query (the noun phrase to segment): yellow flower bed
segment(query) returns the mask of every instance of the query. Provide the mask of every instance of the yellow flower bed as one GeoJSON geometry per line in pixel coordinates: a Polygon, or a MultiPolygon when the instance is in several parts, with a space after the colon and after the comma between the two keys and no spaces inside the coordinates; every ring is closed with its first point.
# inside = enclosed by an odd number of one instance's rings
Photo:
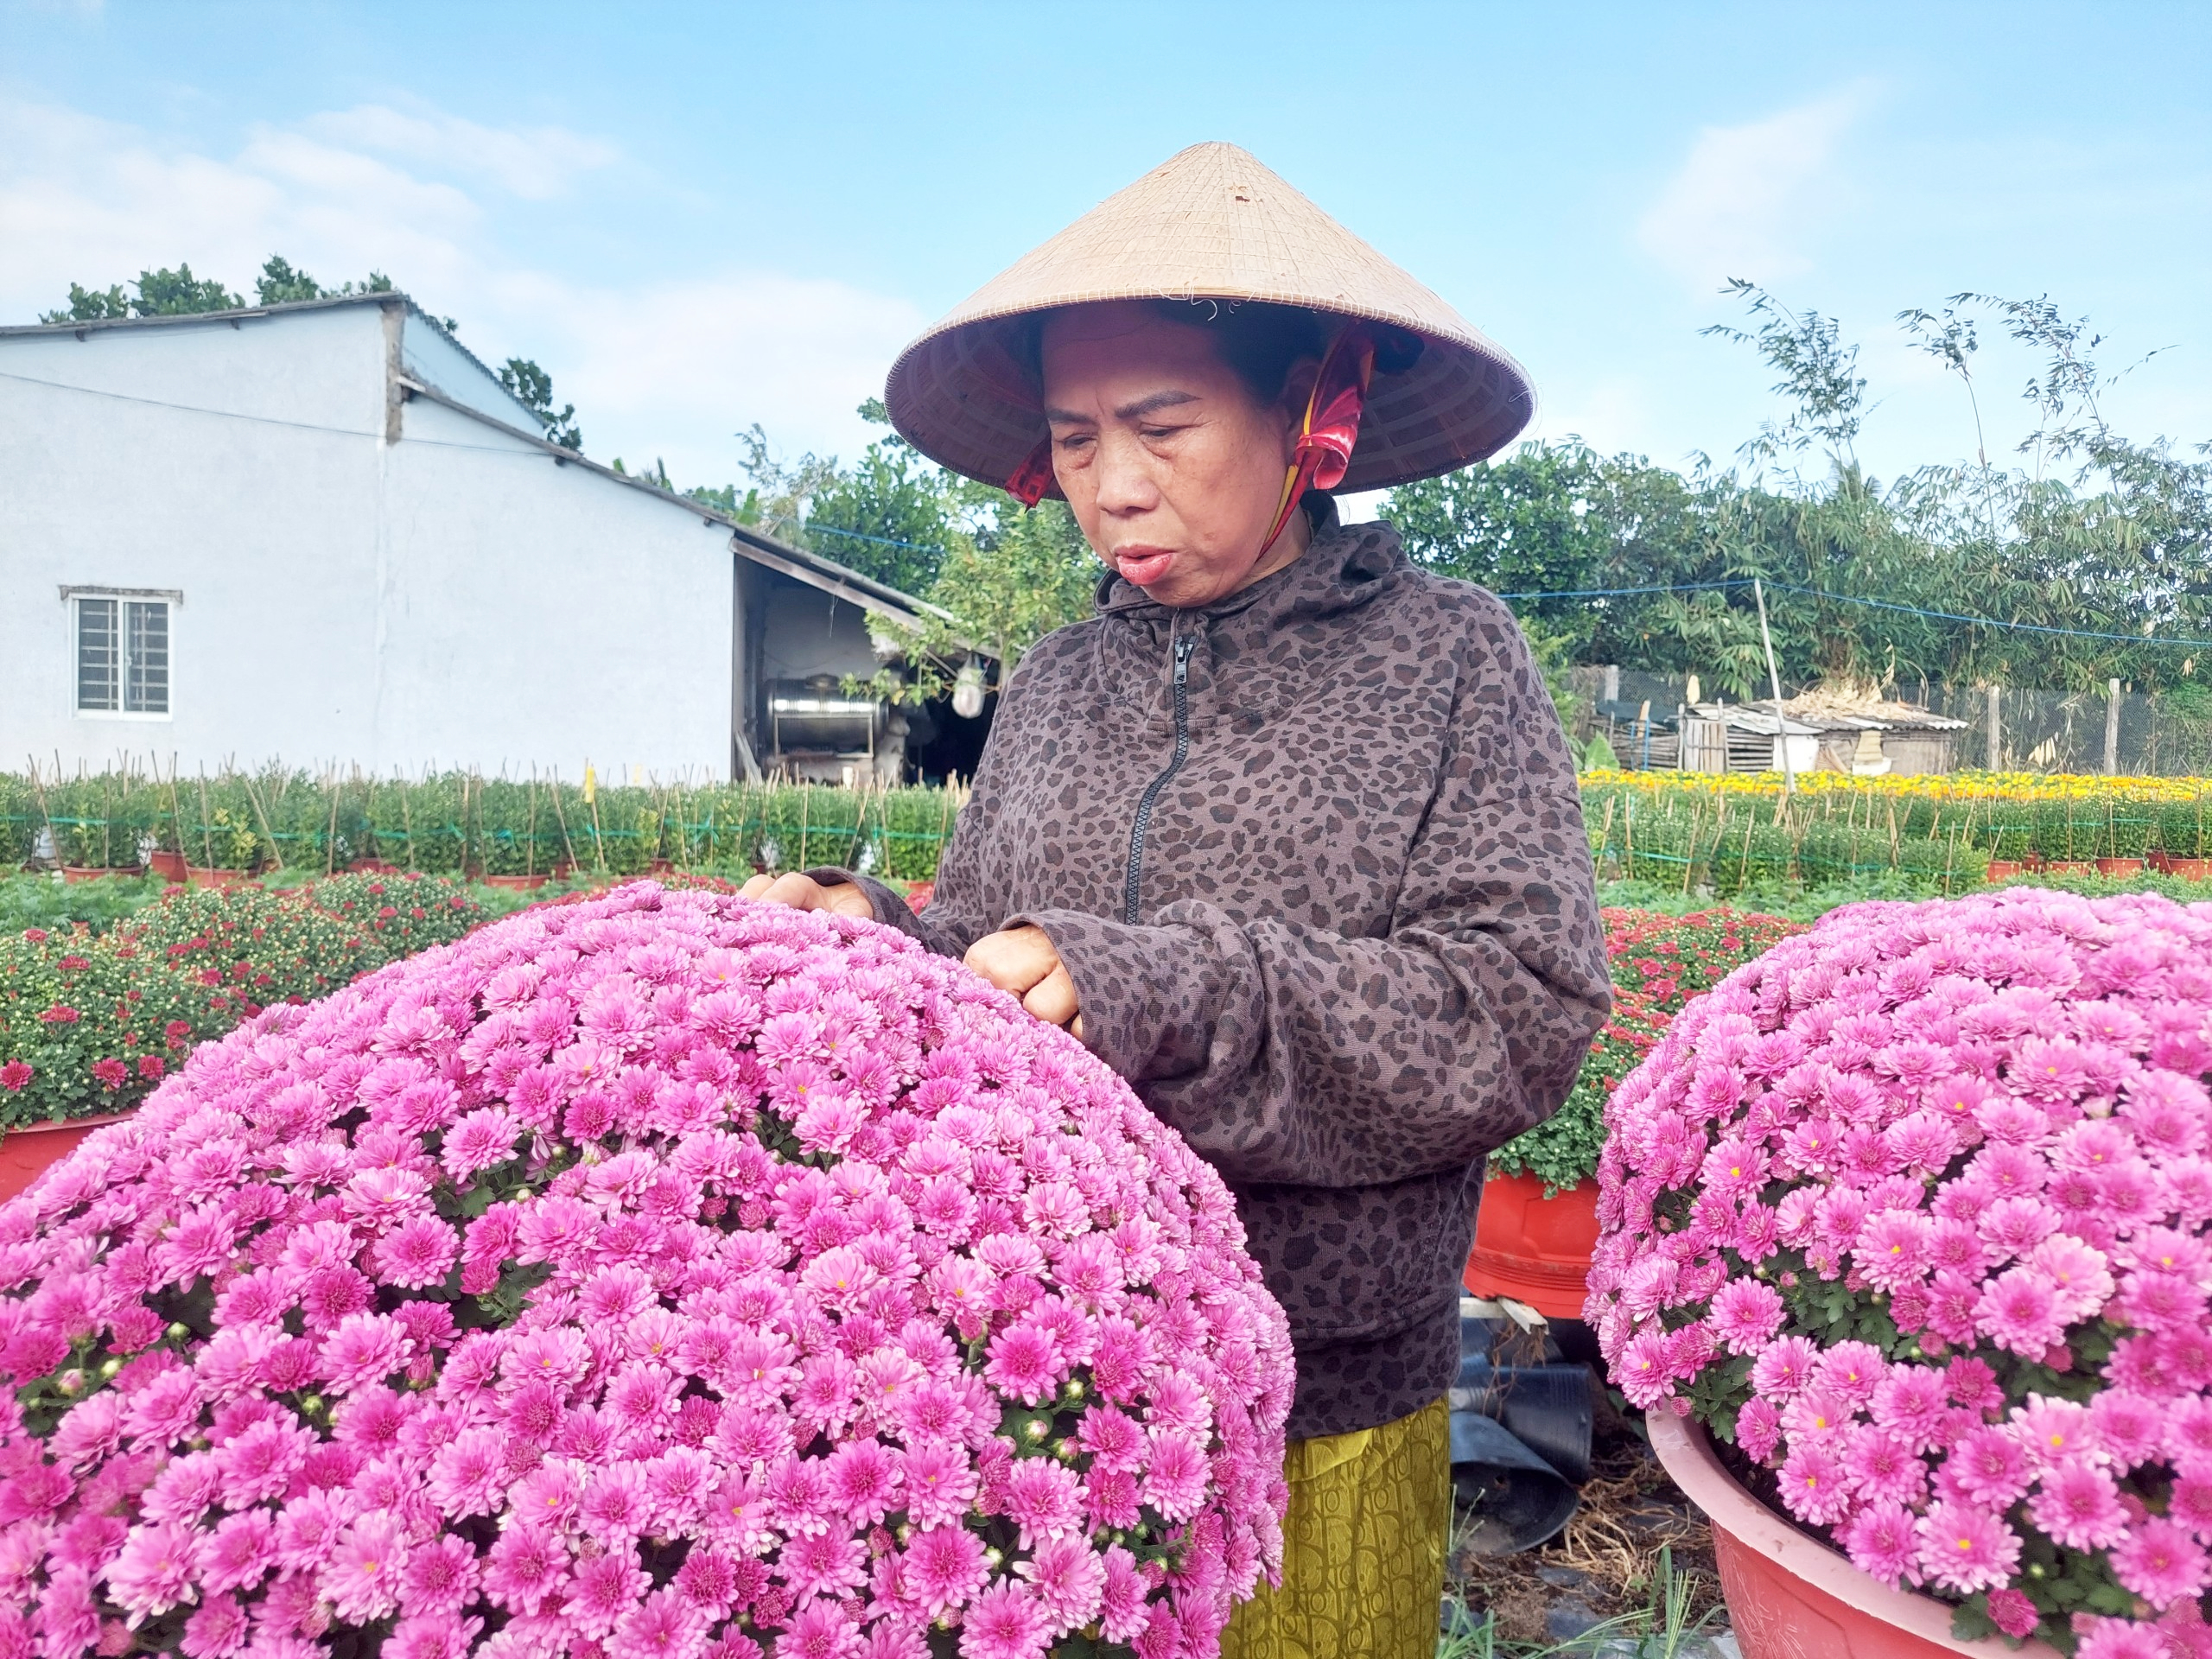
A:
{"type": "MultiPolygon", "coordinates": [[[[2098,800],[2114,798],[2151,804],[2194,801],[2212,787],[2212,779],[2193,777],[2126,776],[1971,772],[1866,777],[1826,771],[1799,773],[1794,780],[1798,793],[1810,795],[1853,795],[1880,799],[1918,798],[1934,802],[2098,800]]],[[[1712,773],[1656,771],[1597,770],[1580,774],[1585,790],[1627,787],[1654,793],[1668,791],[1762,798],[1783,794],[1785,780],[1780,772],[1712,773]]]]}

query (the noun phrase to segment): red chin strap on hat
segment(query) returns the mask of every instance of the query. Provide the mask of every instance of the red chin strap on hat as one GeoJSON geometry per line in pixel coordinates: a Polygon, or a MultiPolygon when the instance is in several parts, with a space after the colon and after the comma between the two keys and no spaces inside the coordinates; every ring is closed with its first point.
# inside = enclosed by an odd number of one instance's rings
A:
{"type": "Polygon", "coordinates": [[[1052,441],[1049,434],[1032,449],[1020,466],[1005,482],[1004,489],[1026,508],[1034,508],[1056,482],[1052,464],[1052,441]]]}
{"type": "Polygon", "coordinates": [[[1376,343],[1374,331],[1368,324],[1355,322],[1342,328],[1324,358],[1308,399],[1275,517],[1262,543],[1262,553],[1274,544],[1307,489],[1332,490],[1342,481],[1348,469],[1376,364],[1376,343]]]}

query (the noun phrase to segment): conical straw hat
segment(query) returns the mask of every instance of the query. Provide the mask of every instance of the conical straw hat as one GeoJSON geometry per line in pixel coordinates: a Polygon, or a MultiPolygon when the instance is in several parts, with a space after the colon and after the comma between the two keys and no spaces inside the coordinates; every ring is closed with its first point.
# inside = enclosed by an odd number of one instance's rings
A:
{"type": "Polygon", "coordinates": [[[1118,299],[1252,300],[1396,324],[1426,342],[1409,370],[1376,376],[1343,490],[1369,490],[1444,473],[1494,454],[1522,430],[1534,415],[1535,389],[1512,356],[1465,322],[1444,301],[1344,228],[1241,147],[1212,142],[1190,147],[1103,203],[1001,273],[905,349],[889,372],[885,398],[894,427],[927,456],[956,471],[992,484],[1004,484],[1046,434],[1031,373],[1009,352],[1000,320],[1062,306],[1118,299]]]}

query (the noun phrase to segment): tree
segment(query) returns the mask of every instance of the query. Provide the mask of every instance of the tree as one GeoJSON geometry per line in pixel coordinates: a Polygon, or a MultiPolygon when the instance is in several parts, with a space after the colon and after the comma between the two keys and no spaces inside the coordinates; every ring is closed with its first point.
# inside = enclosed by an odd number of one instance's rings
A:
{"type": "MultiPolygon", "coordinates": [[[[391,278],[373,270],[359,285],[349,281],[338,289],[325,289],[303,270],[296,270],[282,256],[271,255],[256,282],[258,302],[266,305],[341,297],[359,293],[394,292],[391,278]]],[[[454,326],[450,319],[442,320],[450,332],[454,326]]]]}
{"type": "Polygon", "coordinates": [[[547,440],[556,446],[581,453],[581,432],[575,421],[575,410],[572,404],[554,410],[552,382],[549,374],[532,360],[511,357],[496,372],[502,385],[530,410],[539,423],[547,440]]]}
{"type": "Polygon", "coordinates": [[[219,281],[194,277],[188,263],[175,268],[142,271],[133,283],[137,296],[127,299],[120,283],[102,291],[88,290],[72,282],[67,308],[41,314],[40,321],[52,323],[114,319],[133,315],[140,316],[198,314],[242,308],[245,301],[224,289],[219,281]]]}
{"type": "MultiPolygon", "coordinates": [[[[41,315],[40,321],[48,323],[118,319],[131,315],[196,315],[243,308],[246,302],[213,279],[195,278],[187,263],[173,270],[143,270],[133,283],[137,296],[128,297],[120,283],[102,290],[90,290],[73,282],[70,285],[68,307],[41,315]]],[[[282,256],[271,254],[256,281],[257,304],[266,305],[395,291],[391,277],[373,270],[359,284],[350,281],[335,289],[326,289],[282,256]]],[[[448,317],[440,320],[450,333],[457,325],[448,317]]]]}
{"type": "Polygon", "coordinates": [[[950,620],[929,616],[918,629],[905,629],[880,618],[870,618],[871,635],[903,658],[905,671],[882,670],[870,679],[849,681],[849,692],[918,703],[949,695],[954,677],[976,647],[993,658],[998,665],[997,690],[1027,652],[1048,633],[1093,615],[1096,588],[1103,570],[1065,502],[1049,500],[1027,510],[996,489],[963,480],[948,480],[947,494],[980,524],[954,531],[939,574],[925,595],[930,604],[950,614],[950,620]]]}
{"type": "Polygon", "coordinates": [[[1507,457],[1395,489],[1382,512],[1403,537],[1409,556],[1427,568],[1508,594],[1546,594],[1562,597],[1510,601],[1524,621],[1539,622],[1580,653],[1605,660],[1643,659],[1648,650],[1648,599],[1605,590],[1699,580],[1705,558],[1696,492],[1677,474],[1633,455],[1602,458],[1577,440],[1560,445],[1526,444],[1507,457]]]}
{"type": "MultiPolygon", "coordinates": [[[[813,491],[804,518],[804,538],[817,550],[866,575],[910,594],[926,593],[944,566],[952,538],[948,479],[895,433],[870,443],[852,471],[838,471],[813,491]]],[[[860,411],[867,416],[872,405],[864,404],[860,411]]]]}

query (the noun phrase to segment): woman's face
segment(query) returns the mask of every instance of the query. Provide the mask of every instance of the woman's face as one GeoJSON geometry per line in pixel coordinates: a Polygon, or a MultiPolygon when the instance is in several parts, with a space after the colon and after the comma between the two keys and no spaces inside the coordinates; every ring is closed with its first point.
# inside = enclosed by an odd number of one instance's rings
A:
{"type": "MultiPolygon", "coordinates": [[[[1167,320],[1141,303],[1114,302],[1071,308],[1047,319],[1039,341],[1044,396],[1057,479],[1090,546],[1122,576],[1165,605],[1181,607],[1210,604],[1288,564],[1305,550],[1309,534],[1305,514],[1296,512],[1272,547],[1261,546],[1276,512],[1298,430],[1289,402],[1262,407],[1218,353],[1206,329],[1167,320]]],[[[1306,365],[1291,378],[1298,397],[1313,370],[1306,365]]]]}

